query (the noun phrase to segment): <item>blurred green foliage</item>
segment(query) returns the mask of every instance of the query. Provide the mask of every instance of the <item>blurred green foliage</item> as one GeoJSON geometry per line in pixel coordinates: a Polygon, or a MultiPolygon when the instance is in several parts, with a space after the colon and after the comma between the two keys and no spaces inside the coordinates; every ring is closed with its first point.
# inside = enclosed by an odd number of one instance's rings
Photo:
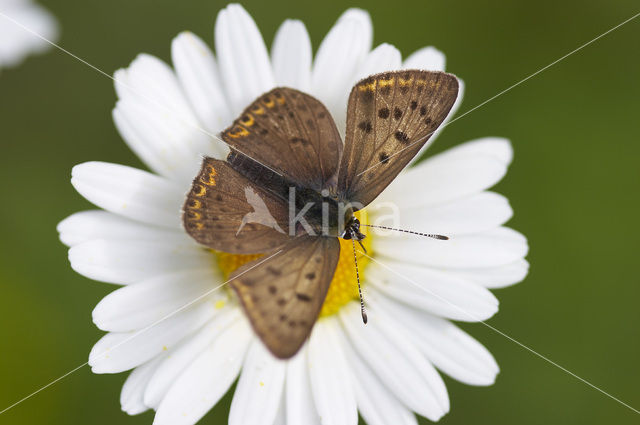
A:
{"type": "MultiPolygon", "coordinates": [[[[638,362],[640,351],[638,332],[640,287],[638,274],[640,143],[640,19],[633,21],[449,126],[434,146],[434,153],[475,137],[498,135],[512,139],[516,158],[505,180],[495,189],[509,197],[516,214],[510,225],[529,237],[531,272],[525,283],[497,292],[502,310],[488,323],[634,406],[640,407],[638,362]]],[[[70,213],[91,207],[69,185],[71,166],[91,159],[142,166],[117,135],[109,114],[116,100],[111,80],[57,50],[0,74],[0,227],[0,339],[3,345],[0,360],[0,410],[85,361],[92,344],[102,335],[91,322],[91,309],[115,286],[93,282],[74,273],[68,265],[66,248],[58,241],[55,225],[70,213]]],[[[351,3],[371,11],[376,41],[393,43],[406,54],[424,45],[433,45],[447,53],[447,69],[466,80],[466,97],[459,113],[469,109],[638,12],[637,0],[577,1],[496,2],[396,0],[351,3]]],[[[542,423],[621,424],[638,423],[637,415],[481,324],[463,326],[491,350],[502,368],[496,384],[489,388],[472,388],[447,379],[453,409],[441,424],[538,424],[542,423]]],[[[212,44],[214,19],[223,2],[191,0],[42,1],[58,17],[62,30],[60,45],[108,73],[126,65],[141,51],[169,60],[170,40],[187,28],[212,44]]],[[[151,424],[152,413],[130,418],[120,411],[118,397],[125,374],[96,376],[85,367],[1,416],[2,424],[151,424]]],[[[277,0],[244,2],[270,44],[279,23],[286,18],[301,18],[307,25],[315,47],[346,6],[342,1],[307,2],[277,0]]],[[[207,424],[226,424],[229,396],[203,420],[207,424]]]]}

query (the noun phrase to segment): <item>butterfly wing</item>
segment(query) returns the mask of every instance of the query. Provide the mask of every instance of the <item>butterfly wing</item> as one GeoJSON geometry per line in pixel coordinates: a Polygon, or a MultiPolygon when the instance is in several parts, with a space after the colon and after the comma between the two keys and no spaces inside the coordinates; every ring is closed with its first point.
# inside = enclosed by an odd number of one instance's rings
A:
{"type": "Polygon", "coordinates": [[[458,93],[458,82],[454,75],[439,72],[410,70],[383,73],[369,77],[357,83],[352,90],[349,99],[345,144],[338,175],[338,191],[345,200],[366,206],[382,192],[418,152],[446,117],[454,103],[458,93]]]}
{"type": "Polygon", "coordinates": [[[308,188],[320,191],[336,172],[342,147],[341,139],[331,115],[322,103],[310,96],[291,88],[276,88],[261,96],[248,107],[221,136],[232,148],[281,174],[288,179],[308,188]]]}
{"type": "Polygon", "coordinates": [[[243,266],[234,272],[235,279],[229,283],[237,294],[254,330],[266,346],[277,358],[291,358],[306,341],[319,314],[337,265],[340,249],[338,238],[326,237],[301,236],[289,242],[278,254],[267,260],[259,259],[243,266]]]}
{"type": "Polygon", "coordinates": [[[243,254],[260,253],[271,251],[281,246],[291,239],[288,230],[288,209],[286,201],[254,183],[232,168],[227,162],[205,157],[199,174],[195,178],[183,208],[183,223],[187,233],[200,243],[213,249],[231,253],[243,254]]]}

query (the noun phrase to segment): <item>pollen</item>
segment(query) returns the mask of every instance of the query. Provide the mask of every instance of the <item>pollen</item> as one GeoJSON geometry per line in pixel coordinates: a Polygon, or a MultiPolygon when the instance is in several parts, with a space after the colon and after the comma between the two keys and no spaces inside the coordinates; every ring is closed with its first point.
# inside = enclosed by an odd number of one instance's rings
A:
{"type": "MultiPolygon", "coordinates": [[[[341,307],[353,300],[359,299],[353,249],[351,240],[339,239],[340,247],[340,254],[337,266],[326,297],[320,315],[321,317],[333,315],[339,311],[341,307]]],[[[225,281],[229,279],[231,273],[246,263],[253,261],[263,256],[263,254],[256,254],[246,255],[215,252],[218,264],[223,274],[225,281]]],[[[360,245],[356,242],[356,252],[361,285],[366,285],[365,271],[370,259],[363,253],[360,245]]],[[[362,242],[369,255],[371,255],[371,233],[362,242]]],[[[363,211],[354,213],[361,223],[367,223],[367,214],[363,211]]]]}

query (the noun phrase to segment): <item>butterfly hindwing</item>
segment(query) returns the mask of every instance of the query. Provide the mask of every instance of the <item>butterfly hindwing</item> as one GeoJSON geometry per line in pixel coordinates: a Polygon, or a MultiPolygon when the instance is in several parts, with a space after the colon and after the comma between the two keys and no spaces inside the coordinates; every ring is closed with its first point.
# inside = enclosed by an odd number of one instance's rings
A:
{"type": "Polygon", "coordinates": [[[298,237],[289,242],[280,252],[265,261],[262,258],[246,264],[234,272],[233,276],[238,276],[229,283],[237,294],[254,330],[269,350],[278,358],[288,358],[294,355],[306,341],[319,314],[337,265],[341,246],[337,238],[327,237],[315,237],[306,235],[298,237]]]}
{"type": "Polygon", "coordinates": [[[233,169],[227,162],[210,158],[204,158],[199,174],[195,178],[183,208],[183,224],[188,234],[201,244],[213,249],[230,253],[247,254],[271,251],[281,246],[291,239],[288,232],[288,209],[286,201],[257,185],[233,169]]]}
{"type": "Polygon", "coordinates": [[[261,96],[249,106],[233,124],[222,133],[222,137],[232,148],[281,174],[286,178],[308,188],[320,191],[336,172],[342,146],[340,136],[331,115],[321,102],[306,94],[291,88],[276,88],[261,96]]]}
{"type": "Polygon", "coordinates": [[[378,74],[362,80],[355,85],[349,97],[344,151],[341,160],[338,178],[338,191],[345,200],[366,206],[382,192],[418,152],[447,116],[457,97],[458,91],[458,81],[453,75],[440,72],[409,70],[378,74]]]}

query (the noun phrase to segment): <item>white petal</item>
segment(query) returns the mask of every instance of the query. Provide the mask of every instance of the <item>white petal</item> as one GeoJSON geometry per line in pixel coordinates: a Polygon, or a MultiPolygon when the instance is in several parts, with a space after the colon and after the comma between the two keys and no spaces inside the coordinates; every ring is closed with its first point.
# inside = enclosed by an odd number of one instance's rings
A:
{"type": "Polygon", "coordinates": [[[120,99],[131,97],[136,98],[143,102],[174,108],[174,112],[185,117],[189,116],[190,110],[173,71],[165,62],[151,55],[145,54],[139,54],[132,62],[128,68],[122,70],[122,79],[115,78],[116,93],[120,99]]]}
{"type": "Polygon", "coordinates": [[[47,40],[56,41],[58,37],[58,26],[54,18],[48,11],[31,1],[3,1],[1,12],[12,20],[19,23],[19,25],[3,17],[0,27],[0,68],[16,66],[22,62],[28,54],[41,52],[51,48],[50,44],[24,29],[27,28],[47,40]]]}
{"type": "Polygon", "coordinates": [[[367,301],[376,315],[376,320],[383,320],[391,326],[398,329],[403,328],[412,336],[412,340],[417,346],[437,368],[457,380],[470,385],[490,385],[494,383],[499,368],[495,360],[485,347],[466,333],[448,321],[396,302],[386,297],[368,293],[367,301]]]}
{"type": "Polygon", "coordinates": [[[102,330],[114,332],[126,332],[145,327],[199,298],[206,297],[213,301],[223,300],[227,298],[226,292],[222,289],[214,290],[217,286],[221,285],[223,281],[221,276],[210,267],[202,270],[189,270],[163,275],[134,284],[123,287],[109,294],[98,303],[92,314],[94,323],[102,330]]]}
{"type": "Polygon", "coordinates": [[[139,331],[123,333],[108,333],[95,344],[89,356],[89,363],[94,373],[118,373],[135,367],[147,361],[157,355],[171,348],[183,338],[196,330],[213,317],[216,310],[212,303],[200,302],[153,325],[139,331]]]}
{"type": "Polygon", "coordinates": [[[255,339],[250,345],[232,401],[229,414],[229,425],[268,425],[274,422],[281,402],[286,370],[286,363],[273,357],[264,347],[259,340],[255,339]]]}
{"type": "Polygon", "coordinates": [[[254,21],[242,6],[235,4],[230,4],[218,14],[215,27],[215,40],[217,56],[224,87],[231,107],[231,114],[234,118],[255,99],[275,86],[275,82],[271,65],[263,39],[254,21]]]}
{"type": "MultiPolygon", "coordinates": [[[[387,387],[412,410],[434,421],[438,420],[449,411],[449,400],[444,383],[435,369],[408,339],[401,329],[394,329],[383,319],[370,321],[366,326],[361,323],[359,305],[355,303],[349,303],[340,311],[340,316],[343,326],[355,350],[387,387]]],[[[376,311],[370,310],[370,315],[374,316],[376,311]]]]}
{"type": "Polygon", "coordinates": [[[348,95],[357,75],[358,68],[371,48],[372,36],[372,27],[370,18],[367,12],[359,9],[349,9],[341,16],[322,42],[315,57],[311,80],[311,94],[321,100],[331,113],[339,129],[344,133],[348,95]]]}
{"type": "Polygon", "coordinates": [[[194,268],[199,269],[209,266],[213,260],[212,254],[190,243],[183,245],[159,244],[155,242],[93,240],[69,248],[69,260],[73,269],[77,272],[92,279],[110,283],[127,284],[168,273],[186,270],[194,268]]]}
{"type": "Polygon", "coordinates": [[[444,54],[439,50],[431,46],[422,48],[414,52],[408,57],[407,57],[402,65],[403,69],[414,69],[434,71],[444,71],[445,69],[446,59],[444,54]]]}
{"type": "Polygon", "coordinates": [[[386,259],[381,259],[369,265],[367,278],[374,288],[395,299],[437,315],[461,321],[476,321],[488,319],[498,311],[498,300],[485,288],[472,282],[441,271],[386,259]]]}
{"type": "Polygon", "coordinates": [[[163,353],[152,360],[134,369],[129,375],[122,388],[120,400],[122,410],[130,415],[137,415],[149,409],[144,403],[143,398],[144,392],[151,377],[165,358],[165,354],[163,353]]]}
{"type": "Polygon", "coordinates": [[[155,416],[154,425],[192,425],[205,415],[208,410],[215,405],[226,392],[235,380],[240,370],[246,350],[251,338],[251,331],[245,320],[237,322],[226,330],[217,338],[216,342],[202,352],[175,381],[162,401],[155,416]]]}
{"type": "Polygon", "coordinates": [[[199,356],[203,351],[209,347],[216,346],[218,336],[233,324],[242,320],[240,310],[236,308],[223,308],[201,329],[192,336],[187,338],[178,345],[162,363],[151,378],[146,388],[144,395],[144,403],[148,406],[157,409],[170,388],[183,371],[189,367],[195,358],[199,356]]]}
{"type": "Polygon", "coordinates": [[[358,421],[357,407],[349,375],[349,368],[339,343],[337,333],[339,324],[333,316],[318,321],[315,325],[309,341],[308,354],[308,360],[309,374],[312,392],[317,411],[323,425],[356,425],[358,421]]]}
{"type": "Polygon", "coordinates": [[[293,424],[320,425],[321,421],[316,409],[311,391],[308,364],[308,344],[305,344],[301,349],[298,354],[288,361],[287,365],[286,386],[286,423],[290,425],[293,424]]]}
{"type": "Polygon", "coordinates": [[[273,425],[287,425],[286,412],[286,405],[285,398],[284,395],[281,399],[281,405],[280,405],[275,419],[273,423],[273,425]]]}
{"type": "Polygon", "coordinates": [[[371,75],[387,71],[399,70],[401,66],[401,54],[399,50],[390,44],[383,43],[370,52],[359,67],[356,79],[361,79],[371,75]]]}
{"type": "Polygon", "coordinates": [[[438,158],[443,159],[465,157],[470,157],[478,155],[488,155],[507,165],[511,163],[513,159],[513,149],[509,140],[505,138],[497,137],[485,137],[472,140],[456,146],[445,151],[433,157],[432,159],[438,158]]]}
{"type": "Polygon", "coordinates": [[[190,32],[183,32],[172,41],[172,60],[180,83],[188,99],[200,121],[207,130],[212,133],[217,133],[229,125],[233,119],[231,115],[222,85],[214,55],[206,44],[198,37],[190,32]]]}
{"type": "Polygon", "coordinates": [[[99,239],[156,242],[172,244],[195,244],[182,229],[171,229],[148,225],[102,210],[89,210],[75,213],[60,222],[57,227],[62,242],[69,247],[92,240],[99,239]]]}
{"type": "Polygon", "coordinates": [[[88,200],[97,206],[112,212],[141,222],[173,228],[181,228],[180,217],[181,206],[184,201],[184,190],[171,181],[144,171],[122,165],[99,162],[87,162],[73,167],[71,183],[78,192],[88,200]]]}
{"type": "Polygon", "coordinates": [[[525,237],[514,230],[504,227],[501,227],[474,234],[456,236],[446,241],[434,240],[429,238],[407,237],[381,238],[374,239],[374,250],[384,256],[401,261],[440,268],[480,268],[502,266],[515,262],[525,257],[528,251],[528,245],[525,237]]]}
{"type": "Polygon", "coordinates": [[[359,412],[368,425],[386,425],[390,424],[399,425],[417,425],[417,420],[414,414],[402,403],[393,394],[377,377],[375,373],[370,369],[360,356],[357,355],[346,337],[342,336],[343,341],[341,345],[349,364],[353,379],[352,380],[359,412]]]}
{"type": "Polygon", "coordinates": [[[487,288],[501,288],[521,282],[527,275],[529,268],[529,264],[526,260],[522,259],[513,263],[498,267],[457,270],[448,270],[448,272],[469,280],[473,281],[487,288]]]}
{"type": "Polygon", "coordinates": [[[294,88],[308,93],[310,87],[312,54],[311,49],[311,42],[304,23],[298,20],[286,20],[280,27],[277,32],[274,39],[271,54],[276,85],[294,88]]]}
{"type": "MultiPolygon", "coordinates": [[[[496,155],[482,152],[475,148],[487,145],[465,144],[451,151],[446,151],[432,157],[400,174],[396,179],[381,195],[379,202],[394,202],[400,210],[414,206],[428,206],[460,199],[480,192],[496,184],[506,173],[508,163],[496,155]],[[415,182],[420,182],[420,189],[416,191],[415,182]]],[[[503,147],[508,145],[498,144],[503,147]]]]}
{"type": "MultiPolygon", "coordinates": [[[[485,231],[500,226],[510,219],[513,213],[507,199],[501,195],[491,192],[485,191],[451,202],[425,207],[410,207],[399,210],[397,223],[382,216],[380,221],[376,220],[375,211],[383,215],[387,211],[384,204],[380,204],[378,209],[375,204],[369,207],[369,211],[375,212],[371,215],[370,223],[392,227],[430,234],[434,233],[450,236],[461,235],[485,231]]],[[[371,228],[369,232],[383,238],[407,237],[407,233],[371,228]]]]}
{"type": "Polygon", "coordinates": [[[187,182],[195,175],[200,153],[210,153],[212,136],[202,128],[184,95],[174,72],[167,64],[152,56],[143,54],[138,56],[131,64],[129,68],[120,70],[115,73],[116,89],[119,99],[113,114],[116,125],[127,143],[153,171],[170,178],[177,178],[187,182]]]}

